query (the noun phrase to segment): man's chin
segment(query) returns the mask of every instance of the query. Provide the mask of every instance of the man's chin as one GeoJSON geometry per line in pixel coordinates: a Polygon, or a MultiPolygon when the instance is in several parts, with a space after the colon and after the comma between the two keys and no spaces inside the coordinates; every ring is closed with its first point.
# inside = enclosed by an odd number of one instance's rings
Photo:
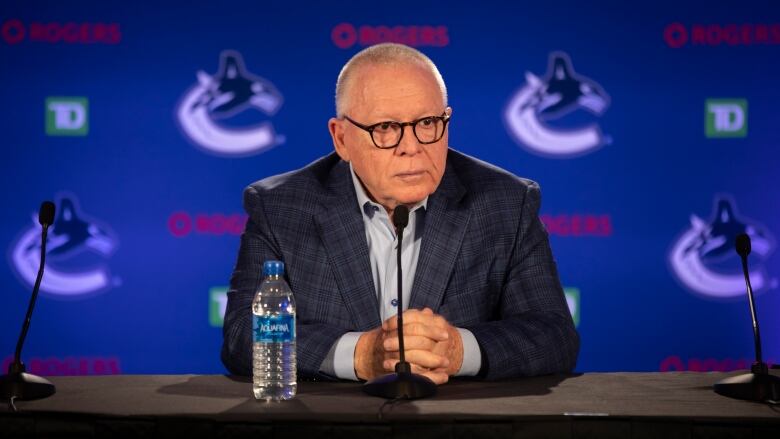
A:
{"type": "Polygon", "coordinates": [[[417,204],[423,201],[430,193],[426,191],[421,191],[413,194],[405,194],[397,198],[399,204],[404,204],[408,206],[412,206],[417,204]]]}

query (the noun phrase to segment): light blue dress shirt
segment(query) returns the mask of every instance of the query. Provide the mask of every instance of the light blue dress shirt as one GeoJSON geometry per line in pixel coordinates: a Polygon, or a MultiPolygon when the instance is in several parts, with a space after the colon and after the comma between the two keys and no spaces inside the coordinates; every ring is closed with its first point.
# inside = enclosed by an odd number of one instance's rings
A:
{"type": "MultiPolygon", "coordinates": [[[[359,206],[362,212],[370,258],[370,264],[377,295],[381,320],[383,321],[397,314],[397,238],[394,227],[386,211],[381,205],[370,200],[350,163],[350,168],[359,206]]],[[[425,211],[428,198],[410,208],[410,221],[404,232],[402,253],[403,283],[402,287],[403,309],[407,310],[417,265],[425,221],[425,211]]],[[[364,332],[348,332],[340,337],[331,348],[320,368],[323,373],[343,379],[358,380],[354,368],[354,354],[357,341],[364,332]]],[[[457,328],[463,341],[464,353],[463,363],[455,376],[474,376],[479,372],[481,365],[481,351],[474,335],[467,329],[457,328]]]]}

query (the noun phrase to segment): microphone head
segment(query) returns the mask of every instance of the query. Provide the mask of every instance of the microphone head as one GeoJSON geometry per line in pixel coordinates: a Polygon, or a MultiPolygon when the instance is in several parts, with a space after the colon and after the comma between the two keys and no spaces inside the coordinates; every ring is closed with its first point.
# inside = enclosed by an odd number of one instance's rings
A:
{"type": "Polygon", "coordinates": [[[745,257],[751,252],[751,241],[749,235],[745,233],[740,233],[736,238],[736,251],[740,256],[745,257]]]}
{"type": "Polygon", "coordinates": [[[49,201],[44,201],[41,205],[39,212],[39,222],[42,226],[46,226],[50,225],[54,222],[55,212],[55,206],[53,202],[49,201]]]}
{"type": "Polygon", "coordinates": [[[405,205],[401,204],[396,206],[393,212],[393,223],[397,230],[403,229],[408,225],[409,217],[409,208],[405,205]]]}

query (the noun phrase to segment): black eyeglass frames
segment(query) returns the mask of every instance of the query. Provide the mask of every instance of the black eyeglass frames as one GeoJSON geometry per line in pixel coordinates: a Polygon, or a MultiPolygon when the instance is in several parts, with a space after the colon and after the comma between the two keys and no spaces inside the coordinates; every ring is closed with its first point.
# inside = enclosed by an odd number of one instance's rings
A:
{"type": "Polygon", "coordinates": [[[404,134],[404,127],[411,126],[414,135],[421,144],[431,144],[440,140],[443,136],[451,116],[442,113],[440,116],[427,116],[408,122],[385,121],[370,125],[364,125],[356,121],[345,115],[344,118],[356,126],[368,132],[375,146],[381,149],[388,149],[397,147],[400,143],[404,134]]]}

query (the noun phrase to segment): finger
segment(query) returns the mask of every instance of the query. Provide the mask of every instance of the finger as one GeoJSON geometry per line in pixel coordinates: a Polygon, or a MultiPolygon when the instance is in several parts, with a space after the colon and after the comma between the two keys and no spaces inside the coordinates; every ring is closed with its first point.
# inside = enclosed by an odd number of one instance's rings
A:
{"type": "Polygon", "coordinates": [[[443,317],[439,315],[434,314],[432,318],[433,321],[433,325],[442,328],[446,329],[451,326],[450,325],[448,321],[443,317]]]}
{"type": "MultiPolygon", "coordinates": [[[[412,364],[412,371],[417,374],[425,376],[438,385],[448,382],[449,376],[444,368],[427,369],[415,364],[412,364]]],[[[396,364],[400,361],[396,360],[384,360],[383,366],[386,372],[394,372],[396,364]]]]}
{"type": "Polygon", "coordinates": [[[416,364],[411,364],[411,369],[412,373],[419,374],[426,373],[431,371],[431,369],[422,367],[416,364]]]}
{"type": "MultiPolygon", "coordinates": [[[[425,320],[420,320],[424,323],[430,325],[435,326],[446,329],[450,326],[447,320],[442,316],[434,313],[430,308],[425,308],[421,314],[422,317],[425,317],[425,320]]],[[[404,324],[408,323],[405,319],[404,324]]]]}
{"type": "Polygon", "coordinates": [[[406,350],[405,355],[406,362],[407,361],[429,369],[446,368],[449,366],[449,360],[447,357],[432,353],[432,352],[424,350],[406,350]]]}
{"type": "MultiPolygon", "coordinates": [[[[445,357],[425,351],[415,350],[407,350],[405,353],[405,361],[409,363],[423,368],[426,370],[435,370],[439,369],[446,370],[449,365],[449,359],[445,357]]],[[[392,370],[397,362],[398,363],[400,359],[400,353],[396,351],[397,352],[388,352],[383,357],[381,368],[392,370]]]]}
{"type": "Polygon", "coordinates": [[[411,363],[411,368],[413,373],[424,376],[428,378],[432,381],[438,385],[448,382],[449,378],[449,374],[445,368],[441,368],[429,369],[413,363],[411,363]]]}
{"type": "MultiPolygon", "coordinates": [[[[418,322],[421,323],[446,329],[450,326],[448,321],[440,315],[436,314],[429,308],[426,308],[421,311],[415,310],[407,310],[403,315],[404,325],[418,322]]],[[[382,323],[383,330],[396,330],[398,323],[397,317],[393,316],[382,323]]]]}
{"type": "Polygon", "coordinates": [[[447,373],[447,370],[444,368],[439,368],[429,369],[413,363],[409,363],[411,364],[412,372],[415,373],[419,374],[432,373],[447,373]]]}
{"type": "MultiPolygon", "coordinates": [[[[427,337],[438,342],[447,340],[451,337],[446,327],[440,327],[436,325],[417,322],[407,323],[405,320],[403,330],[404,336],[410,336],[414,335],[427,337]]],[[[384,330],[383,337],[384,339],[396,337],[398,336],[398,327],[393,327],[384,330]]]]}
{"type": "MultiPolygon", "coordinates": [[[[433,351],[437,344],[437,342],[427,337],[422,336],[410,335],[404,335],[404,346],[406,350],[415,349],[433,351]]],[[[384,339],[383,346],[386,352],[398,351],[400,349],[399,338],[397,337],[389,337],[384,339]]]]}
{"type": "Polygon", "coordinates": [[[446,322],[446,320],[441,316],[437,314],[429,307],[426,307],[421,310],[408,310],[403,314],[404,319],[404,323],[409,323],[419,321],[424,323],[428,323],[432,321],[438,322],[446,322]]]}
{"type": "MultiPolygon", "coordinates": [[[[400,360],[400,352],[398,351],[394,351],[390,352],[385,352],[383,356],[383,361],[394,361],[400,360]]],[[[409,351],[407,348],[406,352],[407,356],[409,351]]],[[[408,362],[408,356],[404,359],[408,362]]]]}
{"type": "Polygon", "coordinates": [[[421,336],[426,337],[438,342],[449,340],[449,334],[447,330],[443,328],[429,324],[417,322],[407,324],[405,321],[403,329],[404,336],[421,336]]]}
{"type": "MultiPolygon", "coordinates": [[[[406,362],[410,364],[413,373],[426,373],[430,372],[437,373],[447,373],[447,369],[443,367],[433,368],[427,368],[415,363],[406,362]]],[[[382,363],[381,367],[386,370],[394,370],[396,366],[399,362],[398,356],[397,355],[392,358],[386,356],[382,363]]]]}
{"type": "MultiPolygon", "coordinates": [[[[405,311],[404,310],[403,315],[404,323],[408,323],[418,321],[423,321],[431,316],[425,315],[422,311],[415,309],[409,309],[405,311]]],[[[381,327],[386,330],[391,330],[397,328],[398,324],[398,320],[397,315],[389,318],[384,321],[381,327]]]]}

